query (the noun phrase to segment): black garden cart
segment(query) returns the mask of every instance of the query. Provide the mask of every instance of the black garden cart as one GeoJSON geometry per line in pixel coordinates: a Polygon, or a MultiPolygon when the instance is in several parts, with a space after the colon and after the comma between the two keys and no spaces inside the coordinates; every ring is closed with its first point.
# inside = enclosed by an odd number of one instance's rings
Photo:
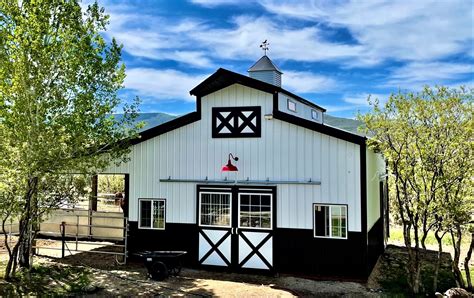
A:
{"type": "Polygon", "coordinates": [[[143,259],[148,272],[148,276],[155,280],[162,280],[166,279],[170,275],[178,276],[181,271],[182,265],[181,259],[187,252],[185,251],[143,251],[133,254],[143,259]]]}

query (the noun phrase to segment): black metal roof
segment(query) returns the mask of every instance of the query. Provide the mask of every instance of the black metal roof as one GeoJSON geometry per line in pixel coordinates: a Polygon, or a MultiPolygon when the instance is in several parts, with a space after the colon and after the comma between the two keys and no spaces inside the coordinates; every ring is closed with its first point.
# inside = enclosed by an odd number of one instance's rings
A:
{"type": "Polygon", "coordinates": [[[221,68],[220,68],[214,73],[190,91],[190,95],[200,96],[204,96],[234,84],[239,84],[273,94],[280,92],[292,97],[304,104],[322,111],[326,113],[326,109],[323,108],[291,92],[280,87],[243,75],[221,68]]]}

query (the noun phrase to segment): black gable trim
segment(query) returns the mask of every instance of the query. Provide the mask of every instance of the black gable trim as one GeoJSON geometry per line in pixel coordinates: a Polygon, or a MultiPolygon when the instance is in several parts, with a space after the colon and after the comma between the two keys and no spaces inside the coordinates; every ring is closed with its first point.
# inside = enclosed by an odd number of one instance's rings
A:
{"type": "Polygon", "coordinates": [[[273,118],[283,121],[315,131],[350,142],[358,144],[365,144],[366,138],[352,133],[291,115],[278,110],[278,93],[280,92],[290,96],[303,103],[324,111],[324,109],[294,94],[279,87],[220,68],[216,72],[190,91],[190,94],[196,96],[196,111],[185,115],[139,133],[140,137],[132,140],[130,144],[134,145],[173,130],[192,123],[201,119],[201,97],[219,90],[233,84],[239,84],[269,93],[273,94],[273,118]]]}
{"type": "Polygon", "coordinates": [[[217,91],[233,84],[239,84],[265,92],[273,94],[280,92],[292,97],[304,104],[325,112],[325,109],[307,100],[280,87],[255,79],[221,68],[220,67],[217,71],[190,91],[190,95],[195,95],[201,97],[217,91]]]}
{"type": "Polygon", "coordinates": [[[273,114],[273,118],[290,123],[299,126],[318,132],[340,139],[360,145],[365,144],[365,137],[360,136],[335,128],[325,125],[314,122],[285,113],[278,110],[274,109],[273,114]]]}
{"type": "Polygon", "coordinates": [[[234,84],[240,84],[252,88],[265,92],[271,93],[278,92],[278,87],[237,73],[232,72],[223,68],[219,68],[217,71],[190,91],[190,94],[202,97],[234,84]]]}
{"type": "Polygon", "coordinates": [[[200,112],[192,112],[187,114],[149,129],[139,133],[140,137],[135,139],[131,141],[131,144],[134,145],[150,139],[165,133],[181,127],[192,123],[201,119],[201,115],[200,112]]]}

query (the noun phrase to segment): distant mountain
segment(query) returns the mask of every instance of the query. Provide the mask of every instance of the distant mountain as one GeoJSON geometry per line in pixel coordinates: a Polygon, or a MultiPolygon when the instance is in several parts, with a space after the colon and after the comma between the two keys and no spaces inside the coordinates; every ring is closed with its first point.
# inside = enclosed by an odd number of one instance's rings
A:
{"type": "Polygon", "coordinates": [[[362,122],[358,120],[351,119],[332,116],[327,114],[324,114],[324,123],[328,125],[348,131],[359,135],[365,135],[357,130],[359,126],[363,126],[363,122],[362,122]]]}
{"type": "MultiPolygon", "coordinates": [[[[137,123],[143,121],[146,125],[139,131],[143,131],[162,124],[169,121],[174,119],[178,117],[164,113],[139,113],[139,114],[136,120],[137,123]]],[[[115,114],[115,117],[119,119],[124,114],[115,114]]]]}
{"type": "MultiPolygon", "coordinates": [[[[358,131],[358,127],[364,124],[357,120],[345,118],[337,117],[325,114],[324,119],[325,124],[348,131],[360,135],[364,135],[358,131]]],[[[140,130],[143,131],[153,127],[157,126],[174,119],[178,117],[164,113],[140,113],[136,121],[136,122],[145,121],[145,126],[140,130]]],[[[116,114],[115,117],[121,117],[121,114],[116,114]]]]}

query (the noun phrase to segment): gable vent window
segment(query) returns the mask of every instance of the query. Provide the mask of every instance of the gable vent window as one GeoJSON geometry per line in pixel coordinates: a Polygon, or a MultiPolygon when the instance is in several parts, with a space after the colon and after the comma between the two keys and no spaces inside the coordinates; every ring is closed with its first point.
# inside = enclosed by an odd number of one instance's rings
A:
{"type": "Polygon", "coordinates": [[[287,106],[288,110],[295,112],[296,112],[296,102],[295,102],[288,98],[287,101],[287,106]]]}
{"type": "Polygon", "coordinates": [[[212,138],[244,138],[261,137],[261,106],[251,106],[249,107],[217,107],[212,109],[212,138]]]}
{"type": "Polygon", "coordinates": [[[161,229],[161,230],[165,229],[165,199],[139,199],[139,228],[144,229],[161,229]]]}
{"type": "Polygon", "coordinates": [[[335,205],[317,204],[313,204],[314,220],[314,237],[319,238],[328,238],[343,239],[347,239],[347,205],[335,205]]]}
{"type": "Polygon", "coordinates": [[[319,114],[316,110],[312,109],[311,112],[311,116],[313,120],[319,120],[319,114]]]}

